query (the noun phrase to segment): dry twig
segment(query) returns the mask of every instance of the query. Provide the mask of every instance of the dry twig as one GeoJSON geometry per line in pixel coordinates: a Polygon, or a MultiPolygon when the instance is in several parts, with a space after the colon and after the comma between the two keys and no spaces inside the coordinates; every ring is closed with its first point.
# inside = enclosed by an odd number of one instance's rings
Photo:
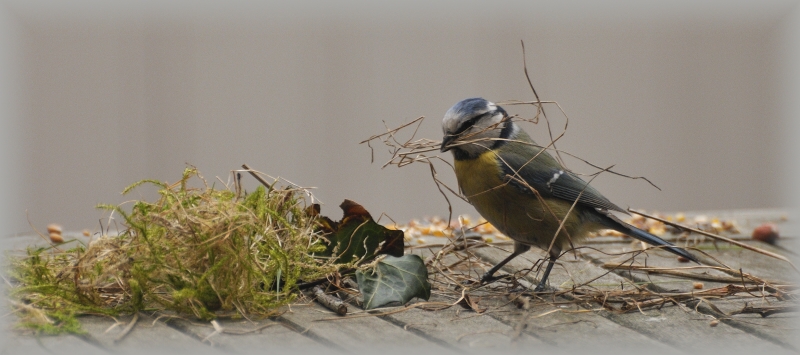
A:
{"type": "Polygon", "coordinates": [[[779,313],[796,312],[800,309],[795,305],[779,305],[759,307],[754,307],[747,304],[743,309],[730,313],[730,315],[743,314],[758,314],[765,318],[771,315],[779,313]]]}
{"type": "Polygon", "coordinates": [[[312,288],[316,301],[325,307],[332,311],[341,316],[345,316],[348,310],[346,304],[342,300],[335,296],[327,294],[318,285],[312,288]]]}
{"type": "Polygon", "coordinates": [[[800,271],[790,260],[783,256],[757,247],[715,234],[669,221],[668,220],[630,209],[628,209],[629,212],[640,215],[644,217],[656,220],[679,229],[685,230],[700,234],[711,238],[717,240],[723,241],[770,257],[781,260],[791,265],[794,270],[800,273],[800,271]]]}
{"type": "Polygon", "coordinates": [[[601,266],[607,269],[615,269],[636,270],[648,273],[669,275],[683,277],[683,278],[724,283],[737,283],[768,284],[786,284],[785,282],[775,281],[765,281],[752,275],[735,270],[712,266],[695,266],[675,268],[652,267],[637,265],[632,265],[629,263],[607,262],[601,266]],[[721,271],[736,272],[739,276],[723,276],[693,273],[684,271],[691,269],[712,269],[721,271]]]}

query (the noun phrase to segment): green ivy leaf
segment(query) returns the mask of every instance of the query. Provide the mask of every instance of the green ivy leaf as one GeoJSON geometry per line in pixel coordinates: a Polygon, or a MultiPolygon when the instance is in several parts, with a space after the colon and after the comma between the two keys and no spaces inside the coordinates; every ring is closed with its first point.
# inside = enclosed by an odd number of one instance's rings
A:
{"type": "Polygon", "coordinates": [[[430,298],[431,287],[428,281],[427,269],[422,259],[417,255],[406,255],[399,257],[387,256],[381,260],[373,267],[356,271],[357,284],[364,297],[364,309],[369,310],[397,302],[403,305],[415,296],[426,300],[430,298]]]}

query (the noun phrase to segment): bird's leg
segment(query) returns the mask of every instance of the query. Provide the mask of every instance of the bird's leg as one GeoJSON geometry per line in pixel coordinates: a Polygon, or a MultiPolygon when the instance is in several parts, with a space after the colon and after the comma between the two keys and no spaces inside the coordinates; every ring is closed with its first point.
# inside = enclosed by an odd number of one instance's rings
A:
{"type": "Polygon", "coordinates": [[[542,277],[540,281],[536,287],[535,286],[534,292],[541,292],[545,290],[546,286],[546,282],[553,267],[555,263],[555,258],[551,257],[548,258],[548,264],[542,277]]]}
{"type": "Polygon", "coordinates": [[[490,283],[498,280],[509,275],[497,276],[492,276],[505,265],[513,259],[519,255],[529,250],[530,246],[514,242],[514,250],[511,255],[506,258],[497,264],[488,271],[481,277],[480,282],[481,284],[490,283]]]}
{"type": "Polygon", "coordinates": [[[481,277],[480,282],[481,284],[490,283],[498,280],[508,276],[509,275],[496,276],[492,276],[506,264],[521,253],[513,252],[512,254],[497,264],[488,271],[481,277]]]}
{"type": "Polygon", "coordinates": [[[548,264],[542,277],[540,281],[536,287],[535,286],[534,292],[541,292],[545,290],[546,286],[546,282],[558,256],[560,255],[560,251],[552,250],[549,254],[548,260],[548,264]]]}

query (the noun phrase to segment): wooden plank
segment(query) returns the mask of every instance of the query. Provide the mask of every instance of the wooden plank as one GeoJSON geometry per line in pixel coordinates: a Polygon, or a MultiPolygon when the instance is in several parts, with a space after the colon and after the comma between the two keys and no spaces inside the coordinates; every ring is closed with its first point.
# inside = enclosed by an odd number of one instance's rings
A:
{"type": "MultiPolygon", "coordinates": [[[[574,305],[556,305],[544,302],[535,302],[531,309],[518,309],[505,297],[483,297],[479,304],[490,309],[484,314],[502,322],[514,329],[534,337],[550,347],[555,347],[559,350],[585,351],[597,347],[613,349],[623,344],[650,349],[665,353],[676,353],[678,350],[633,331],[574,305]]],[[[509,254],[493,248],[470,249],[483,259],[472,263],[470,272],[476,279],[497,261],[509,254]]],[[[526,264],[521,258],[511,262],[519,268],[511,271],[516,271],[533,265],[532,260],[526,264]]],[[[576,270],[575,274],[578,279],[585,276],[582,272],[576,270]]],[[[616,285],[616,282],[602,279],[598,281],[616,285]]],[[[452,264],[456,259],[446,260],[442,264],[452,264]]],[[[565,302],[564,298],[556,298],[554,302],[565,302]]],[[[473,290],[471,294],[480,296],[480,291],[473,290]]],[[[501,290],[500,294],[505,294],[507,290],[501,290]]],[[[489,288],[501,286],[492,284],[489,288]]]]}
{"type": "MultiPolygon", "coordinates": [[[[465,309],[460,306],[455,306],[443,310],[429,311],[416,308],[382,317],[399,326],[435,342],[454,348],[469,350],[479,349],[506,350],[534,347],[538,349],[553,349],[553,347],[527,334],[517,335],[514,328],[486,314],[481,314],[465,309]]],[[[436,295],[432,295],[430,302],[453,303],[451,299],[436,295]]]]}
{"type": "MultiPolygon", "coordinates": [[[[525,310],[519,309],[515,306],[505,297],[488,297],[484,296],[479,304],[490,309],[484,315],[495,319],[505,324],[516,332],[520,332],[537,339],[548,347],[554,347],[559,349],[582,350],[595,345],[602,346],[615,346],[620,336],[626,337],[628,343],[659,350],[668,353],[676,350],[652,340],[635,332],[630,331],[618,325],[571,306],[558,307],[539,303],[533,308],[525,310]],[[583,313],[575,313],[576,310],[583,313]]],[[[484,260],[476,260],[471,266],[470,275],[476,278],[480,277],[495,262],[484,260]]],[[[451,264],[458,259],[451,257],[445,259],[441,264],[451,264]]],[[[473,290],[472,295],[481,296],[481,292],[473,290]]],[[[423,257],[427,257],[431,252],[423,252],[423,257]]],[[[506,294],[505,289],[501,293],[506,294]]]]}
{"type": "Polygon", "coordinates": [[[277,354],[284,353],[288,350],[297,351],[318,351],[325,350],[324,344],[319,343],[309,337],[296,332],[279,322],[270,319],[252,320],[241,320],[221,319],[216,322],[223,329],[223,333],[217,332],[214,326],[209,322],[203,322],[195,320],[185,320],[181,319],[170,321],[170,324],[213,347],[218,348],[226,352],[241,353],[251,353],[255,352],[269,354],[277,354]]]}
{"type": "MultiPolygon", "coordinates": [[[[558,348],[558,351],[584,351],[597,347],[612,349],[619,347],[622,343],[636,347],[646,348],[665,353],[677,353],[676,349],[649,338],[637,332],[628,329],[575,305],[564,305],[562,297],[548,302],[534,302],[531,309],[520,309],[515,306],[505,297],[483,297],[479,304],[490,309],[484,314],[506,324],[510,327],[536,338],[548,346],[558,348]]],[[[508,255],[503,252],[492,248],[472,249],[484,260],[473,265],[479,269],[470,272],[477,278],[486,270],[479,267],[482,262],[487,269],[497,260],[508,255]]],[[[480,296],[480,290],[473,290],[471,294],[480,296]]],[[[502,287],[499,285],[492,285],[485,288],[502,287]]],[[[515,264],[519,269],[524,268],[519,264],[515,264]]],[[[531,262],[523,267],[530,267],[531,262]]],[[[503,289],[501,294],[507,293],[503,289]]]]}
{"type": "Polygon", "coordinates": [[[191,352],[214,353],[220,353],[209,346],[203,344],[190,336],[168,326],[161,321],[140,313],[138,322],[127,335],[120,339],[121,334],[133,317],[127,316],[119,318],[120,323],[114,326],[116,322],[108,318],[92,316],[80,318],[83,327],[95,339],[106,348],[116,353],[139,353],[151,351],[185,353],[191,352]]]}
{"type": "MultiPolygon", "coordinates": [[[[718,318],[722,323],[713,329],[714,334],[718,332],[723,325],[734,328],[748,335],[760,338],[787,349],[796,350],[798,343],[793,335],[793,317],[776,317],[753,323],[753,317],[744,317],[738,316],[734,319],[729,319],[715,310],[714,306],[726,312],[742,308],[746,302],[764,302],[758,297],[729,297],[723,300],[717,299],[707,299],[702,302],[688,305],[700,312],[694,319],[706,319],[706,325],[712,318],[718,318]],[[743,322],[744,318],[750,319],[743,322]]],[[[723,287],[729,284],[723,282],[697,281],[675,276],[616,270],[615,273],[630,280],[646,284],[649,288],[659,292],[689,292],[696,289],[692,286],[696,282],[701,282],[704,289],[723,287]]],[[[743,271],[753,270],[754,260],[760,259],[751,257],[752,252],[739,248],[733,248],[720,246],[721,249],[705,248],[711,244],[703,244],[703,250],[726,263],[736,263],[743,267],[743,271]]],[[[648,252],[646,257],[647,265],[670,268],[692,266],[687,263],[682,263],[670,254],[648,252]]],[[[743,336],[739,338],[726,340],[724,344],[741,349],[745,349],[754,344],[765,347],[766,342],[762,341],[757,342],[741,341],[750,338],[743,336]]],[[[610,261],[620,261],[621,258],[611,258],[596,251],[587,251],[582,254],[586,257],[592,258],[599,264],[610,261]]],[[[630,243],[604,245],[604,252],[617,252],[630,251],[630,243]]],[[[640,265],[644,264],[644,255],[635,258],[640,265]]],[[[719,275],[728,275],[720,272],[706,271],[710,274],[719,275]]],[[[771,259],[773,265],[779,261],[771,259]]],[[[776,270],[782,269],[775,266],[776,270]]]]}
{"type": "MultiPolygon", "coordinates": [[[[649,310],[642,313],[631,313],[619,314],[603,310],[590,314],[596,319],[601,319],[612,322],[632,333],[638,333],[652,339],[685,351],[692,351],[702,347],[710,346],[719,349],[737,350],[758,344],[758,349],[784,350],[777,345],[765,342],[749,333],[736,328],[721,324],[713,328],[709,326],[710,319],[690,309],[666,306],[658,310],[649,310]]],[[[629,281],[598,267],[587,260],[567,261],[574,258],[570,255],[564,255],[565,260],[557,264],[550,276],[550,285],[563,285],[579,284],[603,275],[591,284],[599,289],[619,288],[629,281]]],[[[542,251],[536,250],[526,254],[524,258],[518,258],[511,262],[505,269],[513,272],[530,266],[534,263],[530,260],[545,256],[542,251]]],[[[493,248],[484,248],[477,252],[481,257],[494,262],[502,260],[508,254],[493,248]]],[[[614,339],[626,343],[630,341],[617,334],[614,339]]],[[[594,338],[585,340],[595,342],[594,338]]]]}
{"type": "MultiPolygon", "coordinates": [[[[291,305],[292,311],[274,320],[245,321],[220,320],[219,324],[226,330],[248,330],[271,324],[259,332],[246,335],[215,334],[204,344],[199,342],[215,331],[209,323],[181,320],[170,322],[169,326],[143,319],[127,337],[117,344],[113,342],[124,324],[104,333],[114,322],[108,318],[90,317],[81,318],[92,335],[83,339],[73,336],[42,337],[41,344],[31,337],[13,337],[3,345],[6,352],[72,351],[91,354],[103,352],[104,348],[114,352],[168,351],[237,352],[263,352],[272,353],[308,349],[312,351],[357,351],[377,348],[432,349],[448,352],[535,349],[545,351],[559,351],[634,348],[670,353],[712,349],[716,351],[766,351],[783,353],[800,347],[794,337],[797,314],[779,314],[764,318],[757,315],[737,315],[713,327],[709,324],[712,318],[741,308],[744,302],[762,306],[766,302],[758,297],[711,299],[684,308],[673,306],[622,314],[601,310],[587,312],[588,308],[569,303],[569,297],[559,297],[525,310],[516,308],[503,297],[485,296],[479,304],[491,310],[482,314],[455,306],[438,312],[413,309],[387,316],[357,318],[330,321],[323,318],[338,318],[333,313],[315,304],[291,305]]],[[[632,288],[630,282],[653,283],[652,288],[658,290],[692,290],[694,281],[677,277],[620,272],[608,274],[598,265],[614,258],[583,248],[577,260],[571,253],[562,257],[551,276],[550,285],[563,289],[592,280],[591,285],[599,289],[632,288]]],[[[777,261],[739,248],[731,248],[718,243],[719,249],[701,246],[732,267],[741,267],[747,272],[772,279],[795,275],[786,265],[776,266],[777,261]]],[[[779,220],[784,212],[772,210],[705,212],[708,217],[736,218],[744,237],[760,222],[779,220]]],[[[778,224],[783,237],[777,247],[759,245],[797,260],[800,253],[800,224],[791,219],[778,224]]],[[[477,276],[509,253],[486,248],[476,252],[486,263],[473,265],[472,275],[477,276]]],[[[588,244],[605,252],[618,252],[638,246],[612,238],[599,238],[588,244]]],[[[664,251],[647,252],[647,264],[653,266],[688,266],[664,251]]],[[[530,267],[543,254],[538,250],[527,253],[504,269],[511,272],[530,267]]],[[[446,295],[434,293],[431,301],[453,303],[455,293],[446,295]]],[[[703,281],[705,289],[726,284],[703,281]]],[[[476,296],[490,293],[480,289],[470,291],[476,296]]],[[[351,305],[350,315],[364,312],[351,305]]]]}
{"type": "MultiPolygon", "coordinates": [[[[543,342],[566,352],[583,351],[599,348],[608,349],[617,349],[623,346],[627,347],[644,348],[660,353],[679,353],[676,349],[648,338],[645,336],[575,306],[557,306],[549,304],[539,304],[527,309],[519,309],[507,304],[500,310],[489,315],[505,322],[516,329],[521,329],[526,333],[539,339],[543,342]]],[[[491,307],[497,307],[500,299],[491,299],[482,303],[491,307]]]]}
{"type": "MultiPolygon", "coordinates": [[[[53,336],[43,335],[39,336],[31,335],[29,330],[15,329],[20,320],[12,310],[10,302],[4,298],[0,303],[0,314],[4,315],[0,320],[0,354],[47,354],[67,352],[81,354],[105,354],[110,352],[103,345],[90,335],[63,335],[53,336]]],[[[0,294],[9,295],[9,286],[4,282],[0,281],[0,294]]]]}
{"type": "MultiPolygon", "coordinates": [[[[311,337],[331,348],[336,350],[353,351],[360,351],[377,348],[407,348],[411,350],[415,348],[426,349],[454,350],[428,340],[387,321],[373,316],[342,319],[334,313],[313,302],[305,304],[298,304],[292,305],[291,310],[279,317],[279,321],[285,323],[294,329],[311,337]]],[[[350,311],[349,315],[363,314],[363,312],[350,311]]]]}
{"type": "MultiPolygon", "coordinates": [[[[708,252],[727,265],[735,269],[741,268],[744,272],[769,280],[793,281],[797,279],[798,274],[791,266],[784,262],[755,252],[735,247],[719,249],[713,249],[708,252]]],[[[727,323],[762,337],[790,345],[795,349],[800,349],[800,340],[796,336],[798,312],[773,315],[765,318],[757,314],[738,314],[724,321],[727,323]]],[[[764,298],[756,291],[752,297],[743,297],[731,299],[708,300],[708,303],[727,315],[740,310],[746,305],[757,307],[770,306],[777,306],[786,303],[764,298]]],[[[792,254],[785,254],[786,249],[756,241],[749,241],[748,244],[776,253],[783,254],[791,258],[792,254]]],[[[791,229],[784,229],[783,232],[791,232],[791,229]]],[[[786,227],[779,224],[779,228],[786,227]]],[[[717,311],[713,309],[709,311],[717,311]]]]}
{"type": "Polygon", "coordinates": [[[62,353],[94,355],[109,354],[110,351],[97,346],[86,341],[77,336],[72,335],[50,336],[33,337],[35,336],[17,334],[13,332],[4,332],[2,342],[2,348],[0,348],[0,354],[47,354],[62,353]]]}
{"type": "MultiPolygon", "coordinates": [[[[485,314],[479,314],[456,305],[446,309],[428,310],[421,308],[413,308],[379,317],[404,329],[445,347],[453,349],[466,350],[486,349],[497,350],[508,350],[531,347],[547,349],[552,347],[525,333],[521,334],[511,326],[485,314]]],[[[435,287],[428,302],[436,302],[446,304],[453,304],[457,299],[453,295],[443,296],[435,287]]],[[[418,255],[424,260],[439,250],[435,248],[414,249],[406,252],[418,255]]],[[[351,309],[358,309],[357,306],[351,305],[351,309]]],[[[420,303],[424,300],[415,299],[420,303]]]]}

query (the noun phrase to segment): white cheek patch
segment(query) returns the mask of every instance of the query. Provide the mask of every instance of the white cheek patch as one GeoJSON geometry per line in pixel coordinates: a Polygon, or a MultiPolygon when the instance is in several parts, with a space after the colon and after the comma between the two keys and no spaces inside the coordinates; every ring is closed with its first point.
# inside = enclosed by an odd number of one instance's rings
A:
{"type": "Polygon", "coordinates": [[[564,170],[560,170],[553,175],[553,176],[547,183],[548,188],[550,188],[551,184],[557,181],[557,180],[560,176],[564,174],[564,170]]]}
{"type": "Polygon", "coordinates": [[[516,139],[517,136],[519,132],[519,128],[516,124],[511,121],[508,121],[510,122],[506,124],[511,124],[512,126],[511,132],[508,138],[509,139],[516,139]]]}
{"type": "Polygon", "coordinates": [[[499,113],[498,111],[498,113],[491,117],[490,121],[491,125],[496,124],[502,121],[503,117],[502,113],[499,113]]]}
{"type": "Polygon", "coordinates": [[[454,132],[457,128],[457,124],[458,124],[457,120],[449,116],[447,116],[443,121],[443,131],[446,133],[450,132],[454,132]]]}

